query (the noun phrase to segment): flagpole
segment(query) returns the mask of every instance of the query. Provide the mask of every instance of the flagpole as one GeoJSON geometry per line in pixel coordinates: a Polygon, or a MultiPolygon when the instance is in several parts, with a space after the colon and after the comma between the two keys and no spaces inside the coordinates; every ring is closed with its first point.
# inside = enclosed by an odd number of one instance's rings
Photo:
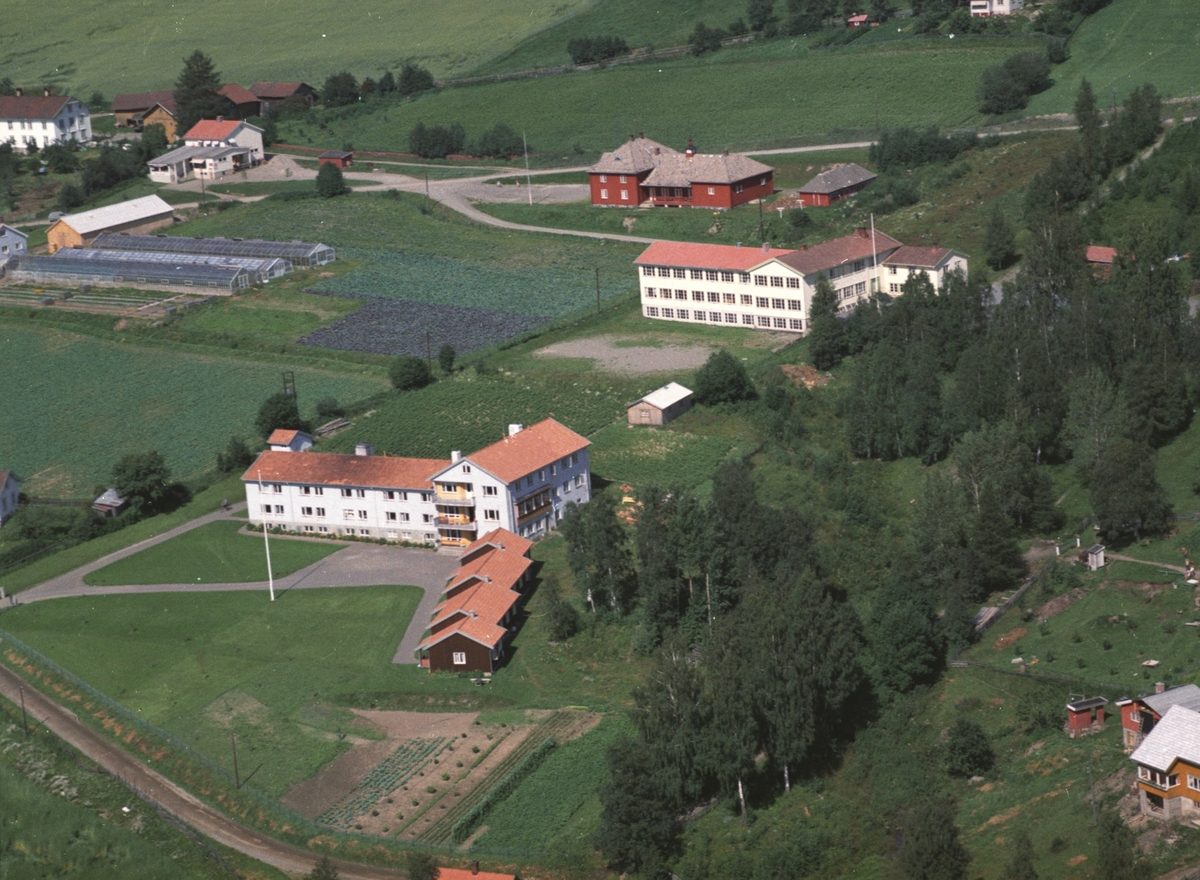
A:
{"type": "MultiPolygon", "coordinates": [[[[270,598],[271,602],[275,601],[273,586],[273,576],[269,548],[269,525],[264,516],[263,526],[264,538],[264,542],[268,572],[268,579],[270,598]]],[[[258,480],[260,492],[260,497],[264,494],[263,485],[261,477],[261,469],[258,472],[258,480]]]]}

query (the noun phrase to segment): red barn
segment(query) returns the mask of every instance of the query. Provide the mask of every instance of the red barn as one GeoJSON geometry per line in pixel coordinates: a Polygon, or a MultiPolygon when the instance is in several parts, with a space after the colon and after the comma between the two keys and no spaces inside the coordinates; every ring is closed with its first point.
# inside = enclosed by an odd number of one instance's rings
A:
{"type": "Polygon", "coordinates": [[[1121,710],[1122,740],[1125,751],[1130,752],[1137,748],[1171,707],[1178,705],[1194,711],[1200,710],[1200,687],[1194,684],[1185,685],[1167,690],[1162,682],[1155,684],[1156,693],[1138,698],[1121,698],[1116,704],[1121,710]]]}
{"type": "Polygon", "coordinates": [[[851,28],[858,28],[866,26],[869,24],[869,16],[866,14],[858,14],[849,17],[847,20],[847,26],[851,28]]]}
{"type": "Polygon", "coordinates": [[[854,163],[850,163],[819,174],[798,190],[798,199],[802,207],[825,207],[835,202],[856,194],[877,179],[877,175],[854,163]]]}
{"type": "Polygon", "coordinates": [[[588,171],[592,203],[596,205],[698,207],[724,210],[773,194],[773,168],[741,154],[698,154],[690,143],[683,154],[645,138],[631,136],[630,141],[614,151],[603,154],[599,162],[588,171]]]}
{"type": "Polygon", "coordinates": [[[321,153],[318,158],[320,165],[331,164],[339,168],[345,168],[352,165],[354,155],[353,151],[342,151],[332,150],[321,153]]]}
{"type": "Polygon", "coordinates": [[[1090,733],[1102,731],[1105,726],[1105,706],[1109,700],[1103,697],[1095,697],[1088,699],[1083,699],[1067,704],[1068,720],[1066,727],[1066,732],[1070,738],[1078,738],[1090,733]]]}

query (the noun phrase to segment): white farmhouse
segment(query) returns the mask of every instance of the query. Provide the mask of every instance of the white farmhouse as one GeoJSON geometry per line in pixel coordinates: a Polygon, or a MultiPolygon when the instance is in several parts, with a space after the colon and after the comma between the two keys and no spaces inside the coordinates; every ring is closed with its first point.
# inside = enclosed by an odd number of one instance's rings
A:
{"type": "Polygon", "coordinates": [[[355,455],[293,451],[295,439],[272,435],[271,444],[244,473],[249,515],[252,522],[291,532],[350,536],[457,547],[466,546],[480,535],[501,527],[526,537],[539,535],[558,524],[570,503],[582,504],[591,499],[587,452],[589,441],[550,418],[532,426],[510,425],[507,437],[468,456],[453,451],[449,460],[408,458],[373,454],[371,444],[359,444],[355,455]]]}
{"type": "Polygon", "coordinates": [[[26,96],[18,88],[14,96],[0,96],[0,142],[7,142],[24,152],[31,141],[40,150],[57,143],[72,142],[84,144],[93,140],[89,110],[83,103],[69,96],[51,96],[48,90],[41,96],[26,96]]]}
{"type": "Polygon", "coordinates": [[[208,180],[213,180],[260,164],[264,157],[263,130],[246,122],[219,117],[214,120],[201,120],[184,135],[184,146],[148,161],[150,180],[162,183],[175,183],[193,177],[208,180]]]}
{"type": "Polygon", "coordinates": [[[1015,12],[1023,7],[1023,0],[970,0],[970,12],[973,17],[988,17],[1008,15],[1015,12]]]}

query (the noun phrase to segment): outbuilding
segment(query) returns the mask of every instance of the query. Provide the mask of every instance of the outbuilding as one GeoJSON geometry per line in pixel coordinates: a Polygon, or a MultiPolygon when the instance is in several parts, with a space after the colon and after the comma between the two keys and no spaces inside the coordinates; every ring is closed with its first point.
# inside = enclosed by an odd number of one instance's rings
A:
{"type": "Polygon", "coordinates": [[[99,235],[106,232],[145,233],[172,223],[174,214],[173,207],[156,195],[151,195],[79,213],[66,215],[55,221],[47,230],[48,247],[51,254],[62,248],[88,246],[99,235]]]}
{"type": "Polygon", "coordinates": [[[825,207],[837,201],[853,196],[877,179],[877,175],[854,162],[818,174],[798,191],[798,199],[801,207],[825,207]]]}
{"type": "Polygon", "coordinates": [[[1085,561],[1088,569],[1092,571],[1098,570],[1104,567],[1105,563],[1105,546],[1097,544],[1089,548],[1085,552],[1085,561]]]}
{"type": "Polygon", "coordinates": [[[1071,702],[1066,705],[1068,716],[1067,724],[1065,730],[1069,738],[1078,738],[1088,734],[1103,730],[1105,725],[1105,707],[1108,701],[1105,697],[1098,696],[1071,702]]]}
{"type": "Polygon", "coordinates": [[[628,425],[661,425],[678,417],[691,408],[693,400],[693,392],[680,384],[672,382],[628,405],[627,410],[628,425]]]}
{"type": "Polygon", "coordinates": [[[94,501],[92,509],[103,517],[110,518],[119,515],[127,506],[127,499],[119,495],[115,488],[109,488],[94,501]]]}
{"type": "Polygon", "coordinates": [[[353,159],[354,155],[353,151],[346,151],[330,150],[320,154],[318,160],[320,165],[331,164],[339,168],[345,168],[353,164],[353,159]]]}

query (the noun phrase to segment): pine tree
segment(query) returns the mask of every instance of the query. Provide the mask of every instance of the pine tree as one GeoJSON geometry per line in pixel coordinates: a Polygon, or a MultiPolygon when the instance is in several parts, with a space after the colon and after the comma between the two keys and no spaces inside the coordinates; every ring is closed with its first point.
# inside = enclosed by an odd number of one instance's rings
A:
{"type": "Polygon", "coordinates": [[[959,839],[959,832],[954,820],[954,811],[948,802],[940,800],[926,801],[917,807],[906,824],[904,845],[900,852],[901,867],[906,880],[964,880],[970,860],[969,854],[959,839]]]}
{"type": "Polygon", "coordinates": [[[226,103],[224,98],[218,94],[221,84],[220,74],[215,69],[212,59],[200,50],[196,50],[185,60],[183,69],[176,83],[173,95],[176,105],[175,119],[178,133],[181,137],[202,119],[215,117],[222,114],[226,103]]]}
{"type": "Polygon", "coordinates": [[[1104,136],[1101,117],[1090,82],[1084,77],[1079,88],[1074,106],[1074,113],[1079,130],[1080,143],[1082,147],[1086,173],[1089,177],[1096,176],[1103,177],[1107,171],[1105,166],[1104,136]]]}
{"type": "Polygon", "coordinates": [[[819,276],[810,306],[809,352],[814,366],[819,370],[829,370],[838,365],[845,353],[846,345],[845,330],[837,315],[837,298],[836,291],[826,275],[823,273],[819,276]]]}
{"type": "Polygon", "coordinates": [[[989,215],[984,232],[984,251],[988,265],[997,270],[1003,269],[1011,260],[1015,253],[1015,232],[998,205],[995,205],[989,215]]]}
{"type": "Polygon", "coordinates": [[[338,166],[329,162],[321,164],[316,177],[316,193],[323,198],[331,198],[342,194],[345,190],[345,184],[343,172],[338,166]]]}
{"type": "Polygon", "coordinates": [[[1134,880],[1138,875],[1136,867],[1135,835],[1123,822],[1117,812],[1105,811],[1100,817],[1097,833],[1097,845],[1098,853],[1096,871],[1097,880],[1134,880]]]}

